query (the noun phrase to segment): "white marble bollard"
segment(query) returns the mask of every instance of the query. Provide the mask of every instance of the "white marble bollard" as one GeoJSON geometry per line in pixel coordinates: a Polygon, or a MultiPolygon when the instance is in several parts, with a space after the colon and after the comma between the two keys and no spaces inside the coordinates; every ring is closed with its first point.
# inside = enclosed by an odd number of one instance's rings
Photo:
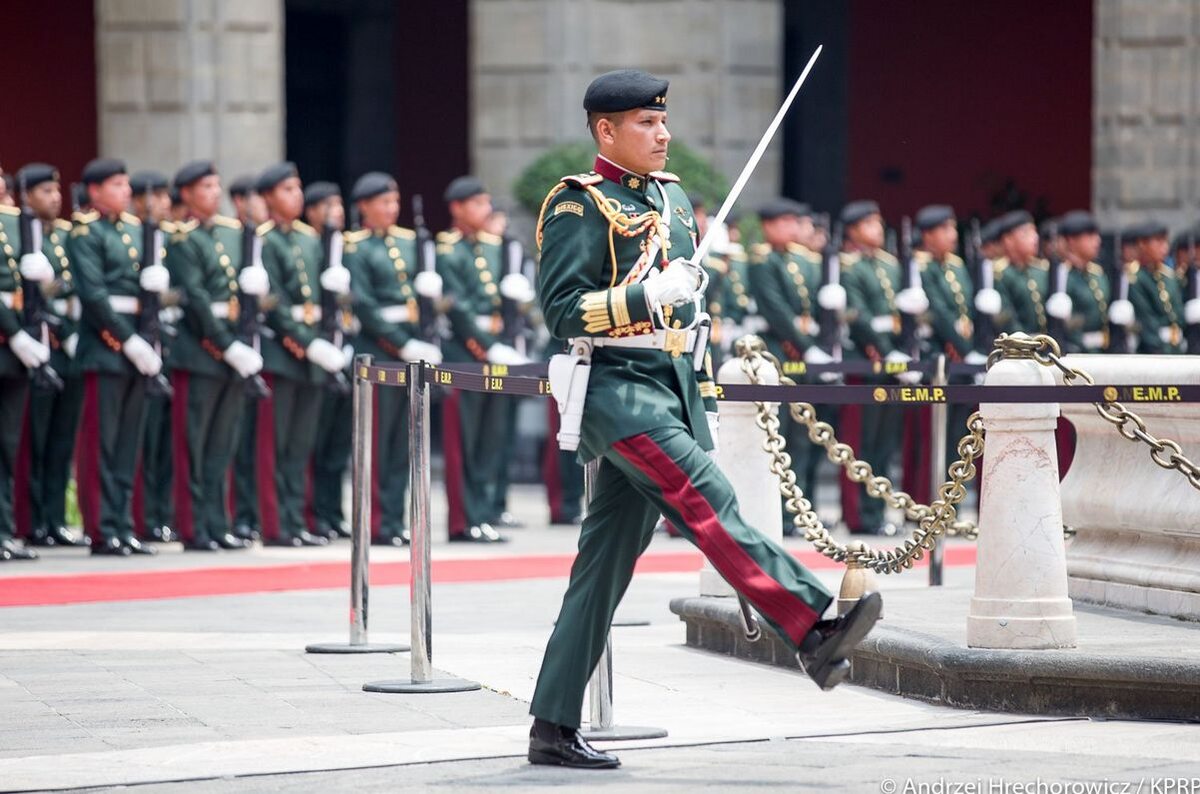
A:
{"type": "MultiPolygon", "coordinates": [[[[766,434],[756,426],[757,412],[754,403],[746,402],[721,402],[718,450],[716,462],[732,485],[736,494],[741,514],[749,524],[768,537],[778,542],[782,540],[781,502],[778,478],[770,472],[771,455],[763,449],[766,434]]],[[[700,596],[734,596],[735,592],[706,560],[700,574],[700,596]]],[[[717,373],[718,384],[749,384],[750,380],[742,370],[740,359],[735,357],[724,363],[717,373]]],[[[765,359],[759,361],[756,373],[762,385],[778,385],[779,377],[775,367],[765,359]]],[[[769,403],[773,412],[778,410],[778,403],[769,403]]]]}
{"type": "MultiPolygon", "coordinates": [[[[1038,649],[1074,647],[1077,627],[1068,595],[1055,435],[1059,404],[984,404],[980,406],[986,430],[975,590],[970,606],[966,639],[969,647],[1004,649],[1038,649]]],[[[1048,369],[1030,359],[1009,359],[998,362],[987,374],[986,385],[1054,385],[1054,378],[1048,369]]]]}

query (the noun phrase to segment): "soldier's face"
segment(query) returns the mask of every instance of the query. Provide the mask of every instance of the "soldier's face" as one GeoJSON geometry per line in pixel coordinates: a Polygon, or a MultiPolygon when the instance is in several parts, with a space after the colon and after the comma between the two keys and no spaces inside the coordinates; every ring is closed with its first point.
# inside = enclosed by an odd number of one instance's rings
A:
{"type": "Polygon", "coordinates": [[[1002,241],[1006,255],[1012,260],[1023,263],[1032,259],[1037,256],[1039,248],[1039,236],[1036,228],[1031,222],[1019,226],[1003,236],[1002,241]]]}
{"type": "Polygon", "coordinates": [[[847,229],[847,235],[854,244],[871,249],[880,249],[884,242],[884,230],[881,217],[877,214],[872,214],[847,229]]]}
{"type": "Polygon", "coordinates": [[[305,210],[306,221],[312,226],[318,229],[322,228],[327,224],[338,230],[345,229],[345,214],[343,202],[340,196],[331,196],[311,206],[305,210]]]}
{"type": "Polygon", "coordinates": [[[1137,242],[1137,259],[1144,264],[1153,264],[1165,261],[1169,248],[1169,240],[1165,235],[1144,239],[1137,242]]]}
{"type": "Polygon", "coordinates": [[[57,218],[60,213],[62,205],[62,198],[60,184],[54,180],[40,183],[27,191],[26,195],[30,207],[39,218],[46,220],[57,218]]]}
{"type": "Polygon", "coordinates": [[[817,240],[817,228],[810,217],[804,216],[795,218],[795,223],[793,235],[790,242],[796,242],[811,248],[817,240]]]}
{"type": "Polygon", "coordinates": [[[363,225],[368,228],[375,229],[385,228],[396,223],[400,210],[400,195],[398,191],[391,191],[358,202],[359,210],[363,225]]]}
{"type": "Polygon", "coordinates": [[[1093,261],[1098,256],[1101,244],[1101,238],[1099,233],[1093,232],[1062,238],[1064,248],[1067,253],[1085,262],[1093,261]]]}
{"type": "Polygon", "coordinates": [[[646,110],[627,111],[617,124],[603,119],[597,129],[601,153],[622,166],[641,174],[664,169],[668,158],[668,146],[671,136],[666,126],[667,116],[666,111],[646,110]]]}
{"type": "Polygon", "coordinates": [[[795,216],[786,215],[762,221],[762,228],[764,240],[774,248],[781,248],[789,243],[798,241],[799,219],[795,216]]]}
{"type": "Polygon", "coordinates": [[[452,217],[456,225],[470,232],[475,232],[483,229],[493,209],[489,193],[475,195],[463,200],[450,202],[449,206],[452,217]]]}
{"type": "Polygon", "coordinates": [[[126,211],[130,205],[131,193],[128,175],[124,174],[117,174],[97,184],[93,184],[88,187],[90,204],[103,214],[108,214],[126,211]]]}
{"type": "Polygon", "coordinates": [[[277,215],[285,222],[290,222],[300,218],[303,210],[303,193],[300,179],[296,177],[289,177],[278,184],[263,196],[271,213],[277,215]]]}
{"type": "Polygon", "coordinates": [[[252,222],[256,225],[266,222],[269,218],[269,212],[265,200],[260,193],[255,192],[248,195],[246,199],[247,213],[252,222]]]}
{"type": "Polygon", "coordinates": [[[172,204],[169,191],[166,189],[158,189],[153,191],[150,197],[150,216],[153,220],[160,221],[165,219],[171,216],[172,208],[172,204]]]}
{"type": "Polygon", "coordinates": [[[940,260],[957,249],[958,235],[957,227],[954,221],[950,220],[922,234],[922,241],[925,248],[933,257],[940,260]]]}
{"type": "Polygon", "coordinates": [[[205,219],[217,213],[221,196],[220,178],[216,175],[208,175],[181,189],[181,194],[185,204],[195,216],[205,219]]]}

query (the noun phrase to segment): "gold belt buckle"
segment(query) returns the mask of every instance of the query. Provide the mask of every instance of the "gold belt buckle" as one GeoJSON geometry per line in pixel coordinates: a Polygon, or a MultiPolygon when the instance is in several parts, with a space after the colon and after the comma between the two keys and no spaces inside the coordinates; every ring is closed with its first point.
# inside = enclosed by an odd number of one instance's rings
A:
{"type": "Polygon", "coordinates": [[[316,308],[314,304],[310,302],[306,302],[303,306],[303,320],[306,325],[312,325],[316,319],[316,308]]]}
{"type": "Polygon", "coordinates": [[[240,305],[237,295],[231,295],[228,301],[228,321],[235,322],[239,319],[240,305]]]}
{"type": "Polygon", "coordinates": [[[670,353],[673,357],[678,358],[685,352],[687,335],[686,331],[674,329],[666,329],[665,333],[664,352],[670,353]]]}

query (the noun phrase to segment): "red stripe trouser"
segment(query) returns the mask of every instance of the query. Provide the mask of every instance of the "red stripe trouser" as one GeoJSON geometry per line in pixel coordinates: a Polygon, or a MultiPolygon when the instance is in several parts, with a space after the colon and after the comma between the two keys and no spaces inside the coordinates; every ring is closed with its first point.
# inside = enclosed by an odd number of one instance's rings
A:
{"type": "Polygon", "coordinates": [[[688,432],[679,428],[663,428],[621,440],[604,452],[592,500],[581,530],[578,552],[556,626],[548,643],[531,706],[533,716],[568,727],[578,727],[586,685],[604,647],[614,612],[630,581],[636,560],[649,544],[660,512],[682,531],[683,535],[701,550],[723,577],[753,605],[778,634],[795,645],[803,639],[833,599],[829,591],[788,552],[744,522],[740,515],[734,491],[722,472],[688,432]]]}

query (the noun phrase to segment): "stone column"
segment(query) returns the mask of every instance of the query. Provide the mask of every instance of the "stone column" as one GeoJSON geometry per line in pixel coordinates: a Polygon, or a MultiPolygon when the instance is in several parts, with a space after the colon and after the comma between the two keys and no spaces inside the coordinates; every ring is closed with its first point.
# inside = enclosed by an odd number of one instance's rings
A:
{"type": "Polygon", "coordinates": [[[1200,0],[1095,0],[1094,73],[1093,206],[1104,226],[1122,225],[1151,216],[1169,224],[1175,231],[1194,221],[1200,210],[1200,0]]]}
{"type": "Polygon", "coordinates": [[[265,165],[282,157],[284,144],[283,67],[283,2],[276,0],[96,0],[99,149],[103,155],[125,158],[131,169],[152,168],[170,175],[183,163],[194,158],[212,158],[227,179],[246,172],[257,172],[265,165]]]}
{"type": "MultiPolygon", "coordinates": [[[[783,10],[779,0],[471,0],[471,165],[497,198],[511,204],[511,186],[524,167],[553,144],[589,140],[582,105],[583,91],[594,76],[616,68],[639,67],[670,79],[669,125],[676,138],[706,157],[732,182],[782,100],[783,10]]],[[[778,141],[766,154],[743,198],[747,207],[780,190],[781,147],[778,141]]]]}

